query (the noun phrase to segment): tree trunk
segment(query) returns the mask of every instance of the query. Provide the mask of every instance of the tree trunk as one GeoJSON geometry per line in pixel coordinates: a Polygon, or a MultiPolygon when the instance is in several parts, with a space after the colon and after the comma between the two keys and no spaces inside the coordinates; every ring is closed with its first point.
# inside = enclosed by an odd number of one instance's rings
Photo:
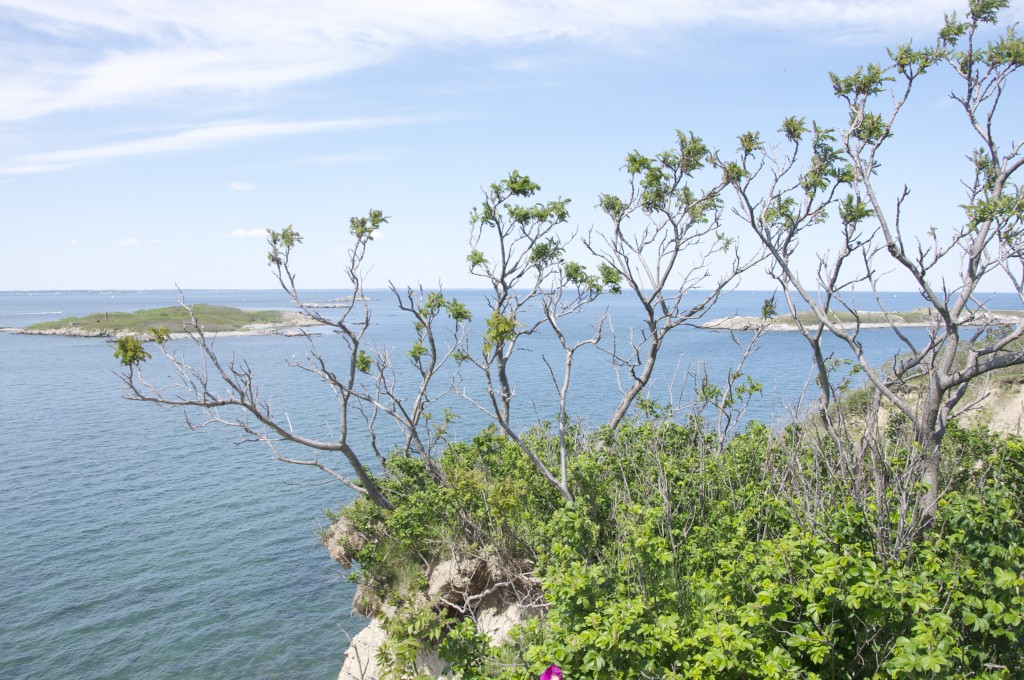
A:
{"type": "Polygon", "coordinates": [[[922,456],[920,481],[927,486],[923,500],[922,512],[924,517],[930,519],[935,516],[940,490],[941,445],[945,432],[945,425],[941,421],[939,415],[940,410],[938,393],[928,390],[914,423],[914,439],[919,448],[922,456]]]}

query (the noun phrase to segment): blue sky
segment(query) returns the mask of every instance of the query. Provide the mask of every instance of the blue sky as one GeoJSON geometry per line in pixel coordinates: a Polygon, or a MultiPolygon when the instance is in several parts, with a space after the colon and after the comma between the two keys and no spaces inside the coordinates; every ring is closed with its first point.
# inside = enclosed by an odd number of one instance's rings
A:
{"type": "MultiPolygon", "coordinates": [[[[468,213],[481,199],[481,188],[516,168],[542,184],[545,197],[570,197],[574,225],[581,229],[605,226],[593,208],[599,193],[623,190],[622,159],[633,148],[652,154],[671,145],[676,129],[693,130],[714,147],[732,151],[736,135],[752,128],[772,133],[784,116],[795,114],[836,126],[844,121],[843,108],[833,99],[826,74],[883,58],[885,48],[908,38],[929,44],[945,12],[961,8],[958,2],[857,0],[719,1],[492,0],[351,2],[338,0],[300,2],[156,0],[0,0],[0,225],[5,241],[0,290],[132,288],[272,288],[262,230],[293,224],[306,240],[296,257],[302,287],[342,287],[341,265],[348,218],[378,207],[392,220],[371,250],[370,286],[443,282],[448,288],[480,285],[466,270],[468,213]]],[[[950,132],[949,80],[917,94],[886,171],[912,187],[923,230],[955,203],[957,154],[934,139],[958,141],[950,132]]],[[[754,272],[742,287],[764,288],[767,279],[754,272]]],[[[810,247],[828,247],[825,230],[808,241],[810,247]]]]}

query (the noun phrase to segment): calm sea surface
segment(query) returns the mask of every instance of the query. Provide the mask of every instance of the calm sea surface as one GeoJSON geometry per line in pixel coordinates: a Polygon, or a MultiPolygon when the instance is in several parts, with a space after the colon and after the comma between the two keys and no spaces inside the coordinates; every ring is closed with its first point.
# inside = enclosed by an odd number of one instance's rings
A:
{"type": "MultiPolygon", "coordinates": [[[[350,615],[353,587],[316,541],[315,528],[326,524],[322,509],[338,507],[351,497],[347,490],[316,471],[275,462],[266,448],[238,442],[236,433],[211,427],[194,433],[184,427],[181,413],[124,400],[110,345],[102,339],[26,336],[0,333],[0,652],[0,678],[336,678],[347,642],[366,622],[350,615]]],[[[217,338],[219,351],[245,356],[267,386],[264,392],[298,429],[326,438],[336,431],[336,407],[330,392],[284,363],[305,350],[302,339],[270,336],[217,338]]],[[[176,291],[0,293],[0,326],[19,326],[100,311],[127,311],[175,304],[176,291]]],[[[803,341],[795,332],[767,334],[745,370],[766,385],[764,396],[752,404],[749,415],[766,421],[783,416],[782,401],[796,401],[808,380],[810,365],[803,341]]],[[[728,334],[686,328],[666,347],[652,396],[660,400],[693,394],[685,374],[705,365],[713,379],[720,379],[739,353],[728,334]]],[[[515,375],[520,423],[549,419],[555,414],[553,383],[540,355],[554,348],[549,337],[528,340],[515,375]]],[[[606,420],[617,397],[616,380],[605,355],[592,350],[578,359],[570,411],[592,425],[606,420]]],[[[404,355],[412,323],[396,309],[388,292],[374,292],[375,339],[404,355]]],[[[254,309],[288,308],[287,298],[278,291],[188,291],[187,300],[254,309]]],[[[766,293],[738,292],[728,295],[708,317],[758,314],[766,293]]],[[[635,315],[627,300],[610,298],[610,314],[621,344],[635,315]]],[[[898,348],[887,331],[864,331],[879,362],[898,348]]],[[[466,407],[455,435],[469,437],[485,422],[466,407]]],[[[921,306],[918,295],[889,293],[894,310],[921,306]]],[[[480,292],[454,291],[481,317],[484,306],[480,292]]],[[[566,326],[581,339],[595,315],[589,311],[566,326]]],[[[318,339],[326,356],[338,352],[339,338],[328,333],[318,339]]],[[[993,308],[1020,308],[1019,299],[996,295],[993,308]]],[[[329,299],[344,294],[339,291],[309,291],[308,299],[329,299]]]]}

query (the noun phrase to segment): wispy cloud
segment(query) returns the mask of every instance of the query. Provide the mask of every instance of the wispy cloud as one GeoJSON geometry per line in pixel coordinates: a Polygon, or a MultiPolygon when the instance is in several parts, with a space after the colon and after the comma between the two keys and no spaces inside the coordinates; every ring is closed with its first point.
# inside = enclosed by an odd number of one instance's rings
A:
{"type": "Polygon", "coordinates": [[[135,238],[124,238],[126,239],[121,239],[118,243],[119,246],[126,247],[135,247],[141,245],[141,241],[135,238]]]}
{"type": "Polygon", "coordinates": [[[616,0],[455,0],[427,2],[420,0],[381,0],[372,3],[349,0],[310,0],[299,7],[274,0],[224,0],[211,4],[203,0],[99,0],[87,4],[76,0],[0,0],[0,19],[15,27],[0,45],[0,120],[22,120],[64,110],[113,106],[188,91],[246,94],[347,72],[395,58],[413,49],[487,44],[506,45],[568,38],[598,41],[642,31],[676,32],[699,29],[713,23],[840,33],[908,31],[941,20],[942,12],[960,8],[960,0],[767,0],[759,3],[746,0],[637,0],[626,3],[616,0]]]}
{"type": "Polygon", "coordinates": [[[377,127],[410,124],[434,119],[429,117],[394,116],[297,122],[266,122],[238,121],[196,128],[171,134],[84,148],[31,154],[20,157],[7,166],[0,166],[0,174],[25,174],[60,170],[91,162],[112,158],[198,149],[245,140],[275,136],[308,134],[327,131],[347,131],[377,127]]]}
{"type": "Polygon", "coordinates": [[[266,238],[267,234],[267,229],[253,229],[249,230],[241,229],[235,229],[228,233],[226,236],[230,238],[242,239],[251,238],[266,238]]]}
{"type": "Polygon", "coordinates": [[[255,184],[245,182],[237,181],[233,181],[229,184],[229,188],[234,191],[247,192],[255,190],[256,186],[255,184]]]}

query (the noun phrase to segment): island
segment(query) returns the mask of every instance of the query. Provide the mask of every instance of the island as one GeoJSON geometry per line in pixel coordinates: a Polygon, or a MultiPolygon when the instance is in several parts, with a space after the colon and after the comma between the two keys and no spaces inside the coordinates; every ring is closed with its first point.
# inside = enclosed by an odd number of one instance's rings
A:
{"type": "MultiPolygon", "coordinates": [[[[148,335],[156,328],[167,328],[173,337],[183,336],[187,325],[191,320],[189,309],[180,305],[128,312],[100,312],[81,317],[69,317],[56,321],[39,323],[23,328],[0,328],[0,331],[23,334],[118,338],[128,335],[148,335]]],[[[235,335],[302,335],[301,328],[318,325],[316,321],[299,312],[280,310],[246,310],[220,305],[198,304],[190,306],[204,332],[235,335]]]]}
{"type": "MultiPolygon", "coordinates": [[[[831,317],[834,323],[845,330],[898,327],[931,327],[937,320],[933,309],[918,308],[911,310],[885,313],[879,312],[832,312],[831,317]]],[[[765,331],[798,331],[797,317],[802,324],[813,326],[818,324],[818,318],[811,312],[800,312],[796,318],[788,315],[780,315],[767,320],[754,316],[736,316],[713,319],[697,325],[698,328],[709,330],[738,331],[754,331],[763,325],[765,331]]],[[[964,315],[960,320],[960,324],[966,326],[979,326],[992,323],[1014,325],[1024,321],[1024,310],[1003,310],[970,316],[964,315]]]]}

